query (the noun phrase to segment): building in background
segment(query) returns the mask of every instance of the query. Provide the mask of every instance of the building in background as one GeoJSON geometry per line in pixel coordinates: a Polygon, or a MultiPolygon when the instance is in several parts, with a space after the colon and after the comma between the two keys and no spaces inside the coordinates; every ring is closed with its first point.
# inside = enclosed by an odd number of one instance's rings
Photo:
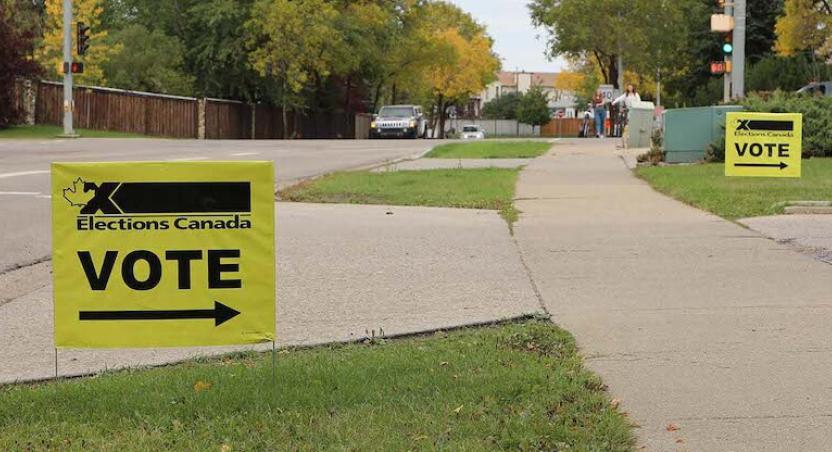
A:
{"type": "Polygon", "coordinates": [[[479,96],[473,98],[470,106],[478,117],[484,104],[503,95],[511,93],[525,93],[533,86],[540,86],[549,99],[549,107],[553,117],[566,117],[571,118],[576,117],[575,92],[557,89],[557,81],[561,73],[539,72],[508,72],[502,71],[497,74],[497,80],[489,84],[479,96]]]}

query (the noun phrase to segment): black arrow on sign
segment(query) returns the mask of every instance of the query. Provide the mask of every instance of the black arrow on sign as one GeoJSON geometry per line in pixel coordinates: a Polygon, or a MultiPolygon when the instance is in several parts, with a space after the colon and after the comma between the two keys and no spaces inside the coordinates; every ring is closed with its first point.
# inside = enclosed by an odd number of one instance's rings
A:
{"type": "Polygon", "coordinates": [[[215,300],[213,309],[175,310],[143,311],[79,311],[79,320],[84,321],[125,320],[179,320],[202,319],[214,319],[216,327],[240,314],[240,312],[229,307],[215,300]]]}
{"type": "Polygon", "coordinates": [[[782,170],[790,166],[784,162],[779,163],[770,164],[762,163],[735,163],[734,166],[737,167],[769,167],[778,168],[778,167],[782,170]]]}

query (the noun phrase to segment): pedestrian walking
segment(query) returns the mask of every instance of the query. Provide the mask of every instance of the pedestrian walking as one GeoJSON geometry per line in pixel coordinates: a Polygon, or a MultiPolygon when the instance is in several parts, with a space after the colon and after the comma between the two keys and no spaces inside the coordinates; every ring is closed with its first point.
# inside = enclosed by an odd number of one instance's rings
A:
{"type": "Polygon", "coordinates": [[[607,100],[606,100],[602,91],[598,89],[592,99],[592,106],[594,110],[594,115],[596,130],[596,137],[600,138],[604,138],[605,128],[605,123],[607,115],[606,106],[607,100]]]}
{"type": "Polygon", "coordinates": [[[619,122],[621,130],[622,143],[622,147],[626,148],[628,129],[627,127],[629,111],[633,108],[636,103],[641,102],[641,98],[633,84],[628,84],[625,93],[613,100],[612,105],[615,106],[621,105],[621,110],[619,116],[619,122]]]}

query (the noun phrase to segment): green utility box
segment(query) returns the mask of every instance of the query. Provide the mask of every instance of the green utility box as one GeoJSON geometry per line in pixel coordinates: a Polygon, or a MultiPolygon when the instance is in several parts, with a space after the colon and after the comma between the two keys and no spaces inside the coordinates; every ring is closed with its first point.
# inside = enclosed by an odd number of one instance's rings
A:
{"type": "Polygon", "coordinates": [[[716,106],[678,109],[667,110],[664,114],[664,148],[667,163],[687,163],[701,161],[704,157],[705,151],[709,145],[724,136],[725,117],[727,112],[742,111],[743,107],[735,105],[716,106]]]}
{"type": "Polygon", "coordinates": [[[638,102],[629,110],[627,118],[628,122],[628,129],[627,146],[630,148],[646,148],[650,147],[654,124],[655,105],[651,102],[638,102]]]}

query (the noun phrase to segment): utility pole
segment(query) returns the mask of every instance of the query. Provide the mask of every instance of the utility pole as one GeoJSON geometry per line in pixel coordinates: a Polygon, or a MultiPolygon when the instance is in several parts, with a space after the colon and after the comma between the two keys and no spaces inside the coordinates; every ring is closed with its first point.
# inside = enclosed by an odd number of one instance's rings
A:
{"type": "MultiPolygon", "coordinates": [[[[723,99],[724,103],[730,102],[731,96],[731,81],[732,75],[727,70],[724,74],[724,94],[723,99]]],[[[724,14],[729,17],[733,15],[732,4],[730,0],[725,2],[724,7],[724,14]]],[[[732,54],[726,54],[725,59],[726,67],[732,66],[732,54]]]]}
{"type": "Polygon", "coordinates": [[[661,106],[661,69],[657,67],[656,74],[656,105],[657,107],[661,106]]]}
{"type": "Polygon", "coordinates": [[[733,58],[732,85],[731,97],[734,99],[740,99],[745,97],[744,79],[745,73],[745,53],[746,31],[746,0],[734,0],[734,12],[735,26],[733,32],[733,43],[734,47],[733,58]]]}
{"type": "Polygon", "coordinates": [[[624,73],[625,69],[624,64],[623,50],[619,40],[618,55],[617,61],[618,73],[618,77],[617,81],[618,87],[620,93],[624,91],[624,73]]]}
{"type": "Polygon", "coordinates": [[[72,6],[72,0],[63,0],[63,49],[64,91],[63,99],[64,97],[63,109],[64,113],[63,120],[63,136],[70,137],[76,136],[73,127],[73,113],[74,107],[73,103],[72,74],[72,6]]]}

